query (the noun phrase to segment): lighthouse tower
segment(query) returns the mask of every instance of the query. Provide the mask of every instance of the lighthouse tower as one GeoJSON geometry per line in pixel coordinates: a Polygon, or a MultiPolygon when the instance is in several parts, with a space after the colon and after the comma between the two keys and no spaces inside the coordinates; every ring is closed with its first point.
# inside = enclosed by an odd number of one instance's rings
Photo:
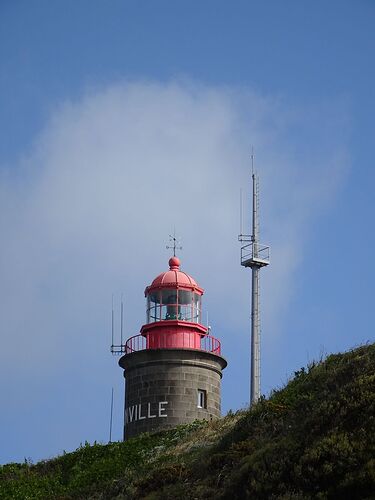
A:
{"type": "MultiPolygon", "coordinates": [[[[140,433],[172,428],[179,424],[192,422],[196,419],[212,419],[221,416],[221,385],[222,371],[228,364],[221,355],[221,342],[208,334],[208,328],[202,325],[201,299],[204,291],[193,278],[180,269],[180,260],[174,255],[169,261],[169,270],[158,275],[145,290],[146,304],[146,322],[140,330],[140,334],[129,338],[123,346],[118,346],[123,354],[118,363],[124,371],[125,383],[125,399],[124,440],[140,433]]],[[[112,352],[116,352],[116,346],[113,346],[112,352]]]]}

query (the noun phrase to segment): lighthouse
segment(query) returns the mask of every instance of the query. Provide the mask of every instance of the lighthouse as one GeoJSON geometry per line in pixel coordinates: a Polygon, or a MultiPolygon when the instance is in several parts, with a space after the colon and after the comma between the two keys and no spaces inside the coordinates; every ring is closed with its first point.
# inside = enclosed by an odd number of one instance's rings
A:
{"type": "Polygon", "coordinates": [[[197,419],[213,419],[221,416],[221,385],[222,371],[228,364],[221,354],[221,342],[209,334],[209,329],[202,324],[202,298],[204,291],[190,275],[181,270],[181,262],[175,255],[169,259],[169,270],[159,274],[145,290],[146,304],[146,323],[140,328],[140,334],[130,337],[122,346],[112,346],[112,351],[123,354],[119,361],[120,367],[124,370],[125,388],[124,440],[144,432],[149,432],[172,428],[177,425],[191,422],[197,419]]]}

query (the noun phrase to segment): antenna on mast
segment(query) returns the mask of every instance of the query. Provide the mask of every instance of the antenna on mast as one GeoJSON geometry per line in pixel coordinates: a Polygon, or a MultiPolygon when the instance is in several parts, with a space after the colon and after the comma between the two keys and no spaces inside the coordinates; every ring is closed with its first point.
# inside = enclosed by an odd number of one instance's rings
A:
{"type": "Polygon", "coordinates": [[[260,268],[269,265],[269,259],[270,247],[259,243],[259,181],[254,169],[254,152],[252,147],[251,159],[252,175],[252,235],[239,234],[238,239],[242,243],[247,243],[241,249],[241,265],[252,269],[251,312],[251,357],[250,380],[250,404],[256,403],[260,397],[260,319],[259,296],[259,274],[260,268]]]}
{"type": "Polygon", "coordinates": [[[240,235],[244,234],[243,233],[243,192],[241,187],[240,192],[240,235]]]}
{"type": "Polygon", "coordinates": [[[111,338],[112,336],[111,348],[113,348],[114,342],[114,297],[112,293],[112,307],[111,324],[111,338]]]}
{"type": "MultiPolygon", "coordinates": [[[[115,314],[114,305],[114,294],[112,294],[112,304],[111,327],[111,338],[112,340],[110,349],[112,354],[120,355],[126,353],[126,345],[123,345],[123,335],[124,309],[123,294],[121,294],[121,298],[120,321],[120,345],[115,345],[115,332],[114,318],[115,314]]],[[[116,337],[117,338],[118,333],[116,337]]]]}
{"type": "Polygon", "coordinates": [[[120,322],[121,324],[120,329],[120,333],[121,345],[123,345],[123,294],[121,294],[121,309],[120,322]]]}

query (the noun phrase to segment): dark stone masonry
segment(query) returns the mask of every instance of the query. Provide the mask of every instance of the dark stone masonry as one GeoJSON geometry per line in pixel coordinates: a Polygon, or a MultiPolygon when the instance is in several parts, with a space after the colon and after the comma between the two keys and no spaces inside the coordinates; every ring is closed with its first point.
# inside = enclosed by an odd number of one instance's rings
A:
{"type": "Polygon", "coordinates": [[[226,360],[220,356],[209,352],[191,349],[150,349],[127,354],[120,359],[119,364],[124,370],[124,376],[126,381],[125,392],[124,440],[140,433],[172,428],[179,424],[192,422],[197,419],[213,419],[221,416],[221,385],[222,371],[227,365],[226,360]]]}

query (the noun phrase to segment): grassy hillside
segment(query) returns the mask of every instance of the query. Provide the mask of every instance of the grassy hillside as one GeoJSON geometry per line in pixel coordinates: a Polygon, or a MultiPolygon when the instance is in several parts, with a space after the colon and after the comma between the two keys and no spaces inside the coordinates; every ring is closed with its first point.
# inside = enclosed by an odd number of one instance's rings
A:
{"type": "Polygon", "coordinates": [[[296,372],[294,378],[283,389],[275,391],[268,400],[263,399],[252,410],[236,412],[214,422],[197,422],[162,433],[141,435],[124,443],[86,445],[55,459],[34,464],[8,464],[0,468],[0,498],[11,499],[134,499],[138,498],[157,499],[310,499],[375,499],[375,344],[359,348],[344,354],[332,355],[322,362],[296,372]]]}

